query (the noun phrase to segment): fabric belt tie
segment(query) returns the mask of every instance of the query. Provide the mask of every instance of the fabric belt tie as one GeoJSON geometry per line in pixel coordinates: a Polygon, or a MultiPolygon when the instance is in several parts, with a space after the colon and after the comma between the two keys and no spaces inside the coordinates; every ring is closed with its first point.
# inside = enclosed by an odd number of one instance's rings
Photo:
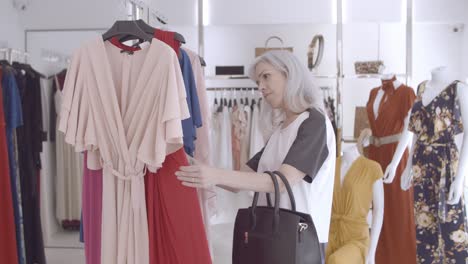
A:
{"type": "Polygon", "coordinates": [[[388,136],[380,137],[371,136],[370,139],[370,144],[375,146],[378,147],[388,144],[395,143],[399,141],[401,136],[401,133],[397,134],[391,135],[388,136]]]}
{"type": "Polygon", "coordinates": [[[368,224],[366,220],[364,219],[359,219],[346,215],[336,214],[332,214],[331,220],[334,222],[349,223],[361,225],[366,226],[368,226],[368,224]]]}
{"type": "Polygon", "coordinates": [[[144,177],[146,174],[147,169],[146,166],[141,170],[138,171],[134,169],[127,173],[125,175],[118,171],[113,168],[112,163],[108,162],[103,162],[103,167],[108,169],[114,176],[121,180],[130,181],[131,187],[131,194],[132,204],[134,209],[138,209],[142,207],[143,200],[141,199],[141,195],[144,195],[145,191],[144,182],[144,177]]]}

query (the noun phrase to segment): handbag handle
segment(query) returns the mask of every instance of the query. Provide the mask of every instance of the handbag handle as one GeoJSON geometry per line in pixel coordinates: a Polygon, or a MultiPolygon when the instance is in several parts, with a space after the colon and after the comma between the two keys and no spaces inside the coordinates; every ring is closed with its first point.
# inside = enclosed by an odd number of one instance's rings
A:
{"type": "Polygon", "coordinates": [[[292,211],[296,212],[296,204],[293,192],[288,180],[287,179],[284,174],[279,171],[274,171],[273,173],[279,177],[281,177],[280,178],[285,186],[287,192],[290,199],[291,207],[292,211]]]}
{"type": "MultiPolygon", "coordinates": [[[[273,174],[274,174],[280,178],[285,186],[286,189],[290,200],[291,206],[291,210],[295,212],[296,212],[296,205],[294,196],[290,185],[287,179],[284,174],[278,171],[274,171],[273,174]]],[[[271,202],[271,195],[268,193],[266,193],[267,201],[267,205],[270,207],[272,207],[271,202]]]]}
{"type": "MultiPolygon", "coordinates": [[[[279,193],[279,187],[278,182],[275,175],[271,172],[269,171],[265,171],[271,178],[273,182],[275,192],[275,196],[274,213],[273,228],[275,231],[278,230],[279,220],[279,204],[280,200],[279,193]]],[[[255,229],[256,223],[256,216],[255,212],[257,207],[259,195],[259,192],[255,192],[252,205],[251,216],[252,229],[255,229]]]]}

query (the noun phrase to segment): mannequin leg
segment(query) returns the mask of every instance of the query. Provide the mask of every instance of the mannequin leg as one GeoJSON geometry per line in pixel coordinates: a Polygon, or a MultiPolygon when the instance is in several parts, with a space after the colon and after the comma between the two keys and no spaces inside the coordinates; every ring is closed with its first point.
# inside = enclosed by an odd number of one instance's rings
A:
{"type": "Polygon", "coordinates": [[[447,205],[447,209],[449,213],[446,223],[441,223],[440,227],[442,236],[444,243],[444,263],[466,263],[468,256],[468,242],[466,232],[466,212],[465,212],[463,196],[459,203],[455,205],[447,205]]]}
{"type": "Polygon", "coordinates": [[[365,262],[364,256],[362,256],[360,248],[353,244],[346,244],[331,255],[328,258],[326,262],[328,264],[361,264],[365,262]]]}

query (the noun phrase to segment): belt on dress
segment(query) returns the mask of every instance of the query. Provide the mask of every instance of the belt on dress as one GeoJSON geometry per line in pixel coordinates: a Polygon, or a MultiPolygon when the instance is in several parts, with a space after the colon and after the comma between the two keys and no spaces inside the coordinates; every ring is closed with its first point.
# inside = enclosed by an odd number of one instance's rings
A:
{"type": "Polygon", "coordinates": [[[418,141],[417,139],[416,144],[426,146],[443,147],[455,145],[455,143],[454,141],[450,141],[439,143],[427,142],[419,140],[418,141]]]}
{"type": "Polygon", "coordinates": [[[367,227],[368,225],[367,221],[365,219],[352,217],[347,215],[335,214],[332,213],[332,217],[331,218],[332,222],[344,222],[352,224],[362,225],[367,227]]]}
{"type": "Polygon", "coordinates": [[[140,199],[141,195],[145,193],[144,182],[144,177],[146,174],[147,169],[146,166],[141,170],[137,170],[133,169],[129,172],[124,174],[114,169],[111,162],[105,162],[101,160],[102,165],[103,168],[107,168],[114,176],[122,180],[126,181],[130,181],[131,187],[131,194],[132,204],[134,209],[139,209],[142,205],[142,199],[140,199]]]}
{"type": "Polygon", "coordinates": [[[382,146],[383,145],[394,143],[398,142],[401,136],[401,133],[397,134],[391,135],[388,136],[380,137],[371,136],[369,140],[370,140],[370,144],[375,146],[378,147],[382,146]]]}

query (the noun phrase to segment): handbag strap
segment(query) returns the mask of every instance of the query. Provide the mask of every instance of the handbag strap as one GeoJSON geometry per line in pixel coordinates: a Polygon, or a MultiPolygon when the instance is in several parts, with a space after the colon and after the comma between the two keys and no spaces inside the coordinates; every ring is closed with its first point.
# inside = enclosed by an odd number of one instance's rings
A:
{"type": "MultiPolygon", "coordinates": [[[[290,200],[291,206],[291,210],[295,212],[296,212],[296,205],[294,195],[290,186],[289,182],[283,173],[282,173],[278,171],[274,171],[273,174],[274,174],[280,178],[285,186],[287,192],[290,200]]],[[[266,193],[267,203],[268,206],[272,208],[271,197],[270,193],[266,193]]]]}
{"type": "MultiPolygon", "coordinates": [[[[273,230],[277,231],[278,230],[279,220],[279,205],[280,199],[279,194],[279,185],[275,175],[271,172],[270,171],[266,171],[263,173],[267,173],[271,178],[273,182],[275,193],[274,215],[273,228],[273,230]]],[[[252,205],[251,216],[252,229],[254,229],[256,225],[256,216],[255,212],[257,207],[259,195],[259,192],[255,192],[252,205]]]]}
{"type": "Polygon", "coordinates": [[[287,179],[284,174],[278,171],[274,171],[273,173],[280,178],[285,186],[287,192],[290,200],[291,206],[292,211],[296,211],[296,204],[293,192],[288,180],[287,179]]]}

